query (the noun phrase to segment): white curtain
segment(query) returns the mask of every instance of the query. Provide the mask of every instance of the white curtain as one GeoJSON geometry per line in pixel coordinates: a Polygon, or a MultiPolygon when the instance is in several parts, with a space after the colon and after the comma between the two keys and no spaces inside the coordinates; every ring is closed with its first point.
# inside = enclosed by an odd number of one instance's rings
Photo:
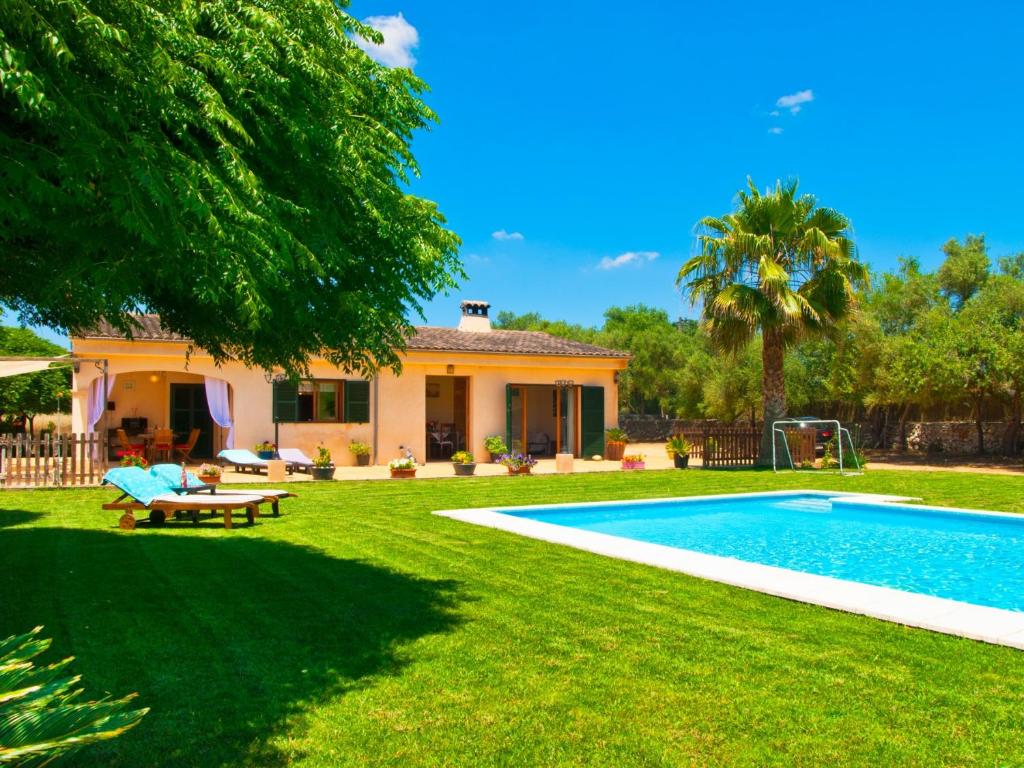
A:
{"type": "Polygon", "coordinates": [[[106,396],[100,396],[103,383],[103,376],[98,377],[92,381],[89,389],[87,405],[87,432],[92,432],[101,419],[108,399],[113,390],[116,374],[107,374],[107,389],[106,396]]]}
{"type": "MultiPolygon", "coordinates": [[[[101,391],[103,387],[103,377],[99,376],[91,382],[88,394],[86,431],[90,433],[94,431],[96,426],[102,418],[108,400],[113,390],[116,374],[107,374],[107,390],[105,396],[101,396],[101,391]]],[[[92,448],[92,459],[96,461],[99,457],[98,447],[101,441],[97,441],[92,448]]]]}
{"type": "Polygon", "coordinates": [[[207,400],[211,417],[218,425],[228,430],[224,446],[229,449],[234,448],[234,428],[229,401],[227,382],[223,380],[208,377],[204,377],[207,400]]]}

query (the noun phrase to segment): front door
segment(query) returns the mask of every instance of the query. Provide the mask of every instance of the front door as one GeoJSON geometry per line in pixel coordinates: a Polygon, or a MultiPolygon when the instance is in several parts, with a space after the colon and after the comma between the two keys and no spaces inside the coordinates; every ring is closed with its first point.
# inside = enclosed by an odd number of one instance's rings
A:
{"type": "Polygon", "coordinates": [[[175,433],[175,443],[184,443],[193,428],[199,428],[201,433],[191,455],[195,458],[210,458],[213,454],[213,422],[209,412],[204,384],[170,384],[171,413],[170,418],[171,428],[175,433]]]}

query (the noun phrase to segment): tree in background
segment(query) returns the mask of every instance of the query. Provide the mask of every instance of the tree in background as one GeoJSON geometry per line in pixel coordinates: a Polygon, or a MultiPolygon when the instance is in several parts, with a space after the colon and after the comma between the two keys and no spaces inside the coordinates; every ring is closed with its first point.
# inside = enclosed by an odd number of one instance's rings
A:
{"type": "MultiPolygon", "coordinates": [[[[33,373],[0,378],[0,431],[5,423],[9,428],[12,417],[25,417],[32,432],[35,415],[70,411],[70,403],[67,395],[71,385],[71,369],[69,365],[33,373]]],[[[23,328],[0,326],[0,356],[56,357],[68,354],[67,350],[36,335],[33,331],[23,328]]]]}
{"type": "Polygon", "coordinates": [[[16,310],[24,321],[73,332],[93,326],[103,317],[130,333],[130,313],[143,309],[159,313],[166,328],[185,335],[220,361],[231,357],[256,366],[301,369],[314,354],[342,367],[370,372],[382,365],[396,366],[411,327],[407,315],[463,275],[456,253],[459,242],[433,203],[408,193],[406,183],[419,172],[410,146],[414,135],[437,120],[420,96],[427,87],[410,70],[379,65],[358,48],[352,37],[383,38],[345,13],[346,0],[284,0],[274,3],[228,0],[173,4],[143,0],[6,0],[0,4],[0,246],[0,303],[16,310]]]}
{"type": "Polygon", "coordinates": [[[960,308],[983,286],[989,275],[991,264],[987,251],[984,235],[977,236],[967,235],[962,245],[956,238],[952,238],[941,247],[947,257],[938,271],[937,276],[943,294],[948,297],[956,308],[960,308]]]}
{"type": "Polygon", "coordinates": [[[867,281],[867,268],[857,260],[848,219],[833,209],[819,207],[813,195],[798,195],[798,182],[778,183],[762,195],[750,179],[748,191],[739,191],[739,208],[721,217],[706,217],[699,222],[698,253],[684,264],[677,278],[694,304],[701,303],[703,322],[715,347],[731,353],[743,349],[759,332],[762,339],[762,399],[764,423],[759,463],[770,463],[772,452],[772,422],[786,415],[784,364],[785,350],[809,335],[827,333],[854,310],[856,288],[867,281]]]}

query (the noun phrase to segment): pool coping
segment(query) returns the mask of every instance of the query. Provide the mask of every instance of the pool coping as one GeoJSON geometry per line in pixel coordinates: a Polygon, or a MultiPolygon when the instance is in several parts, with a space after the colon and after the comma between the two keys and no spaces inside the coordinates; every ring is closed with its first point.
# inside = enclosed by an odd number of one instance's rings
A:
{"type": "Polygon", "coordinates": [[[840,503],[868,502],[902,509],[929,510],[1021,519],[1019,514],[902,503],[914,497],[794,489],[781,491],[707,495],[651,499],[439,510],[434,515],[509,532],[610,557],[648,565],[796,601],[808,603],[919,628],[1024,650],[1024,613],[798,571],[688,550],[513,516],[504,512],[524,510],[611,506],[625,504],[649,504],[799,494],[821,495],[840,503]]]}

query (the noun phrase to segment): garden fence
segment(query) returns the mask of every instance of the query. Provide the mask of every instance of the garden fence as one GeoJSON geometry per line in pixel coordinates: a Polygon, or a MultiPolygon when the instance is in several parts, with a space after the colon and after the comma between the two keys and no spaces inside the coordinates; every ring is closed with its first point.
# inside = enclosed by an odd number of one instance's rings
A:
{"type": "Polygon", "coordinates": [[[106,469],[106,440],[98,433],[83,434],[44,435],[12,434],[0,435],[0,488],[36,488],[98,485],[106,469]]]}
{"type": "Polygon", "coordinates": [[[761,431],[745,427],[709,427],[684,429],[681,434],[692,446],[690,456],[701,459],[703,468],[720,468],[750,466],[754,465],[758,457],[761,437],[761,431]]]}

